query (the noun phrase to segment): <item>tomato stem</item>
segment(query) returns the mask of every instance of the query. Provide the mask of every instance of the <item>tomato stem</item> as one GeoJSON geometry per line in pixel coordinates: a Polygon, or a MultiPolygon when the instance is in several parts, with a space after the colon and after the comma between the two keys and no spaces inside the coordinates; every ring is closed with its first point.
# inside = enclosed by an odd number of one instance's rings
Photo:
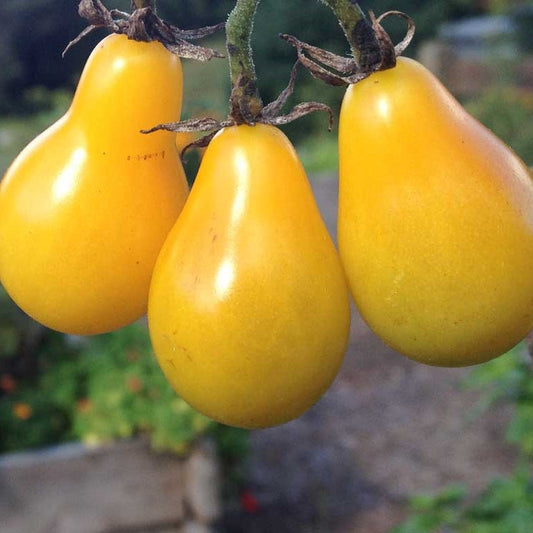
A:
{"type": "Polygon", "coordinates": [[[381,54],[380,47],[375,32],[358,3],[354,0],[320,0],[325,4],[329,6],[335,14],[346,36],[350,46],[352,54],[357,64],[363,69],[368,65],[373,65],[379,62],[381,54]]]}
{"type": "Polygon", "coordinates": [[[258,123],[280,126],[315,111],[326,111],[330,117],[329,129],[331,130],[334,115],[329,107],[319,102],[303,102],[293,107],[288,113],[282,114],[282,109],[293,92],[299,60],[297,60],[292,70],[288,85],[275,100],[264,106],[257,86],[257,79],[252,56],[251,39],[253,23],[259,0],[237,0],[226,22],[226,44],[229,62],[231,83],[230,108],[229,118],[222,121],[210,118],[197,118],[174,123],[160,124],[148,130],[142,130],[142,134],[160,130],[179,132],[192,132],[196,131],[211,132],[187,146],[184,150],[192,146],[201,147],[207,146],[216,133],[223,128],[243,124],[254,125],[258,123]]]}
{"type": "Polygon", "coordinates": [[[263,108],[263,104],[257,86],[257,79],[252,56],[251,39],[254,18],[259,0],[237,0],[234,8],[230,14],[226,24],[226,43],[230,69],[231,83],[230,114],[237,124],[246,123],[255,123],[263,108]]]}
{"type": "Polygon", "coordinates": [[[155,10],[155,0],[132,0],[132,9],[142,9],[148,7],[150,7],[155,10]]]}

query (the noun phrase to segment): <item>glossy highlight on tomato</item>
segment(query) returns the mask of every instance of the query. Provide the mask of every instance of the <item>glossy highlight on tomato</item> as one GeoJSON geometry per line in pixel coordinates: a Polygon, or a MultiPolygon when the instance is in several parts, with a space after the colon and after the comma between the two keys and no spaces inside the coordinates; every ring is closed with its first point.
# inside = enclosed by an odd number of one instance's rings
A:
{"type": "Polygon", "coordinates": [[[175,145],[175,135],[169,131],[144,135],[139,131],[163,122],[179,120],[182,95],[182,73],[180,59],[156,42],[136,42],[123,35],[110,35],[97,45],[87,62],[71,106],[64,116],[27,146],[15,160],[0,183],[0,280],[15,302],[32,317],[50,328],[73,334],[95,334],[119,328],[137,319],[146,312],[149,284],[154,264],[163,242],[179,214],[189,192],[175,145]]]}
{"type": "Polygon", "coordinates": [[[523,162],[495,136],[466,112],[429,71],[413,60],[400,58],[395,68],[376,73],[348,89],[342,105],[339,136],[340,180],[338,223],[339,249],[354,300],[364,320],[385,342],[406,356],[427,364],[443,366],[462,366],[484,362],[505,352],[519,342],[533,326],[533,182],[523,162]]]}
{"type": "Polygon", "coordinates": [[[273,126],[258,124],[227,127],[218,133],[207,148],[186,206],[165,242],[154,271],[149,298],[148,320],[152,343],[160,365],[169,381],[181,397],[202,413],[225,424],[249,428],[273,426],[292,420],[313,405],[332,383],[342,362],[348,338],[350,316],[348,291],[339,258],[320,215],[304,171],[291,144],[282,132],[273,126]]]}

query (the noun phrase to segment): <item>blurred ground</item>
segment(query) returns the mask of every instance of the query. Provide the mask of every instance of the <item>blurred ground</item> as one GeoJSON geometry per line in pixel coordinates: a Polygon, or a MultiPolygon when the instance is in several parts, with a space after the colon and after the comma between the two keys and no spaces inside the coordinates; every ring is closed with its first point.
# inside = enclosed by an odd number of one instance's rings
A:
{"type": "MultiPolygon", "coordinates": [[[[320,402],[301,418],[281,427],[252,432],[252,451],[248,466],[248,485],[260,504],[258,512],[249,515],[241,509],[228,509],[221,525],[222,532],[241,533],[308,533],[385,533],[405,516],[405,499],[414,493],[437,491],[450,483],[463,483],[475,491],[483,488],[493,477],[510,471],[515,457],[514,449],[504,444],[504,432],[510,417],[509,408],[497,407],[479,417],[473,413],[479,395],[460,387],[468,369],[439,369],[417,364],[395,353],[374,336],[354,312],[352,323],[350,344],[345,361],[337,380],[320,402]]],[[[330,232],[335,233],[337,183],[333,178],[324,177],[313,182],[316,198],[330,232]]]]}

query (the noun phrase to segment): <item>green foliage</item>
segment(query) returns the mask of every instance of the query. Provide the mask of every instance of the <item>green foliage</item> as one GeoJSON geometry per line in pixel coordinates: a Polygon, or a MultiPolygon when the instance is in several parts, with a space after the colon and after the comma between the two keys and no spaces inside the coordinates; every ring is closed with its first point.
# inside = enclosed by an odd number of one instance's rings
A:
{"type": "MultiPolygon", "coordinates": [[[[206,63],[191,61],[183,61],[184,91],[182,115],[184,119],[193,117],[206,116],[222,119],[228,115],[228,104],[230,89],[229,67],[225,60],[216,59],[206,63]]],[[[201,43],[225,53],[225,44],[223,36],[219,35],[201,43]]]]}
{"type": "MultiPolygon", "coordinates": [[[[85,23],[77,14],[77,0],[8,0],[0,3],[0,18],[8,22],[0,36],[0,115],[18,114],[39,111],[28,96],[28,90],[40,85],[50,90],[61,88],[71,91],[75,86],[84,62],[97,41],[106,34],[102,31],[97,31],[72,48],[63,59],[61,53],[69,41],[81,31],[85,23]]],[[[332,12],[318,1],[296,0],[263,0],[260,5],[253,35],[254,54],[261,90],[267,102],[275,98],[288,80],[291,67],[296,57],[294,49],[277,37],[280,32],[291,33],[308,42],[342,54],[348,53],[348,46],[332,12]]],[[[417,36],[410,53],[414,53],[417,43],[434,34],[438,24],[447,19],[480,12],[481,8],[475,8],[466,0],[441,0],[430,2],[423,0],[374,0],[360,3],[365,10],[373,9],[377,14],[392,8],[408,12],[417,21],[417,36]]],[[[158,13],[168,21],[186,29],[223,21],[234,5],[234,0],[157,0],[158,13]]],[[[342,90],[328,87],[311,79],[309,75],[302,73],[293,103],[304,99],[323,100],[336,108],[342,95],[342,90]]],[[[387,28],[391,30],[393,39],[398,40],[405,30],[404,23],[387,22],[387,28]]],[[[110,0],[105,2],[108,7],[129,10],[130,0],[110,0]]],[[[324,129],[325,119],[309,117],[306,122],[311,129],[324,129]]],[[[299,130],[292,128],[290,134],[297,134],[299,130]]],[[[49,105],[41,100],[40,105],[49,105]]]]}
{"type": "Polygon", "coordinates": [[[308,175],[336,171],[338,167],[338,155],[337,132],[325,132],[308,136],[299,143],[296,148],[303,165],[308,175]]]}
{"type": "Polygon", "coordinates": [[[508,354],[479,367],[473,370],[466,381],[466,385],[473,388],[480,389],[484,392],[484,409],[488,407],[498,400],[513,404],[514,414],[507,431],[507,440],[513,444],[517,445],[524,456],[533,457],[533,371],[531,367],[531,360],[527,348],[524,344],[520,344],[508,354]]]}
{"type": "Polygon", "coordinates": [[[75,381],[83,383],[83,396],[78,401],[73,416],[73,434],[91,444],[129,437],[140,432],[149,432],[154,448],[169,449],[177,453],[185,452],[188,446],[197,436],[206,432],[214,423],[188,406],[169,386],[154,358],[145,326],[137,324],[108,335],[95,337],[81,350],[77,361],[68,361],[56,366],[54,372],[47,377],[51,382],[60,383],[63,375],[77,374],[75,381]]]}
{"type": "Polygon", "coordinates": [[[530,533],[533,522],[533,479],[526,465],[522,465],[509,477],[494,480],[476,500],[470,501],[464,488],[459,486],[450,487],[435,496],[420,496],[412,498],[409,508],[414,515],[401,525],[394,528],[391,533],[501,533],[505,532],[520,533],[530,533]]]}
{"type": "MultiPolygon", "coordinates": [[[[531,29],[533,22],[533,4],[528,0],[524,0],[519,2],[517,7],[510,12],[517,29],[516,34],[517,40],[520,50],[529,54],[533,53],[533,43],[531,39],[531,29]]],[[[503,3],[507,4],[510,2],[502,2],[503,3]]]]}
{"type": "Polygon", "coordinates": [[[70,418],[73,404],[75,380],[62,379],[60,388],[51,387],[44,382],[40,383],[39,375],[53,367],[55,361],[68,360],[74,355],[64,336],[47,331],[24,315],[10,300],[0,287],[0,429],[0,452],[11,451],[52,444],[71,437],[70,426],[70,418]],[[35,357],[34,348],[39,344],[39,356],[35,357]]]}
{"type": "Polygon", "coordinates": [[[456,485],[447,488],[438,494],[434,495],[418,495],[411,498],[410,505],[410,510],[413,515],[403,524],[394,528],[391,533],[431,533],[440,531],[444,528],[449,528],[454,527],[453,531],[457,531],[456,527],[458,520],[457,506],[463,503],[466,495],[466,491],[463,486],[456,485]]]}
{"type": "MultiPolygon", "coordinates": [[[[147,327],[138,323],[112,333],[85,339],[69,337],[45,330],[46,336],[33,360],[33,376],[13,376],[4,370],[0,377],[0,452],[20,450],[76,439],[92,445],[141,434],[149,434],[153,448],[183,454],[196,439],[203,435],[211,433],[220,445],[221,453],[228,456],[246,452],[247,432],[219,425],[198,413],[177,396],[164,377],[151,350],[147,327]]],[[[11,321],[1,321],[0,330],[25,331],[11,321]]],[[[9,362],[9,357],[20,358],[14,349],[4,359],[4,368],[9,362]]],[[[28,328],[33,323],[26,318],[28,328]]]]}
{"type": "Polygon", "coordinates": [[[28,92],[28,99],[38,107],[42,109],[39,113],[17,117],[13,116],[4,119],[0,118],[0,178],[7,169],[9,165],[24,146],[30,142],[36,135],[43,131],[66,111],[70,103],[71,93],[64,91],[48,91],[42,88],[35,88],[28,92]],[[47,101],[46,105],[38,104],[47,101]]]}
{"type": "Polygon", "coordinates": [[[531,366],[531,359],[526,346],[522,343],[506,354],[490,362],[475,368],[468,376],[465,385],[469,387],[482,390],[484,395],[477,412],[486,410],[496,402],[511,402],[514,406],[514,415],[507,431],[507,440],[518,446],[522,454],[522,460],[511,476],[494,480],[481,495],[473,499],[469,497],[466,488],[453,486],[435,495],[422,495],[411,498],[409,511],[411,516],[402,524],[393,529],[391,533],[499,533],[503,532],[530,533],[533,522],[533,476],[530,469],[530,461],[533,456],[533,372],[531,366]]]}
{"type": "Polygon", "coordinates": [[[23,326],[25,319],[23,314],[9,299],[0,286],[0,363],[15,356],[22,337],[23,326]]]}
{"type": "Polygon", "coordinates": [[[73,88],[79,68],[88,52],[96,44],[96,36],[90,38],[62,59],[61,54],[67,43],[84,27],[84,23],[77,14],[77,3],[72,0],[8,0],[0,3],[0,20],[4,21],[0,38],[0,63],[3,67],[0,71],[0,114],[15,114],[38,111],[28,92],[34,87],[45,87],[49,90],[61,88],[69,90],[73,88]]]}
{"type": "Polygon", "coordinates": [[[503,88],[491,88],[475,99],[466,103],[467,110],[477,118],[510,146],[511,146],[520,157],[529,164],[533,164],[533,96],[531,92],[510,87],[503,88]]]}

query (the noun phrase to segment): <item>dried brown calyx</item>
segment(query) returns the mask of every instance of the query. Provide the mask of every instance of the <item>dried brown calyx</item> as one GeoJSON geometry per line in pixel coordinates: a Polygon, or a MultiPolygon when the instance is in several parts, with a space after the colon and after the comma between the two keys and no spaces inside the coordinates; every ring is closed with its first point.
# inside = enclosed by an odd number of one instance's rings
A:
{"type": "Polygon", "coordinates": [[[368,76],[373,72],[393,68],[396,63],[396,58],[402,54],[412,40],[415,30],[415,25],[412,19],[405,13],[398,11],[389,11],[376,18],[371,11],[370,16],[370,26],[364,19],[357,24],[351,34],[347,36],[353,49],[358,51],[358,60],[354,57],[343,57],[303,42],[291,35],[283,34],[279,36],[296,48],[299,60],[302,64],[314,77],[334,86],[339,86],[357,83],[368,76]],[[402,18],[407,21],[408,28],[405,36],[401,42],[395,46],[381,24],[385,17],[394,16],[402,18]]]}
{"type": "Polygon", "coordinates": [[[215,57],[224,57],[224,55],[215,50],[192,44],[188,41],[204,38],[224,28],[225,23],[192,30],[183,30],[173,25],[167,23],[158,17],[152,4],[136,9],[130,14],[116,9],[107,9],[100,0],[80,0],[78,11],[80,16],[88,21],[89,25],[73,40],[67,46],[63,55],[74,45],[95,29],[100,28],[105,28],[114,33],[127,35],[130,39],[149,42],[158,41],[170,51],[181,57],[203,61],[207,61],[215,57]]]}
{"type": "Polygon", "coordinates": [[[304,102],[296,105],[286,114],[281,113],[282,109],[293,92],[296,78],[299,61],[297,61],[292,69],[289,83],[276,100],[267,105],[252,106],[247,98],[239,99],[232,94],[230,98],[230,114],[227,119],[220,121],[209,117],[195,118],[178,122],[157,125],[148,130],[142,130],[142,133],[150,133],[161,130],[177,132],[211,132],[184,147],[181,154],[182,158],[190,148],[199,148],[207,146],[216,133],[223,128],[241,124],[253,125],[259,123],[277,126],[287,124],[312,112],[321,111],[328,113],[329,117],[328,129],[331,130],[333,125],[333,112],[327,105],[319,102],[304,102]]]}

